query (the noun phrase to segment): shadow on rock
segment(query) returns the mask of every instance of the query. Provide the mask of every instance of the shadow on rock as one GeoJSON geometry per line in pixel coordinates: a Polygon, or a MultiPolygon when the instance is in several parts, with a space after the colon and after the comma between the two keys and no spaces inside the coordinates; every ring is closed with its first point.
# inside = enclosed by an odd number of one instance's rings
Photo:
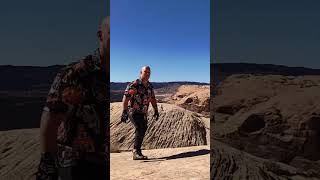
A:
{"type": "Polygon", "coordinates": [[[148,158],[150,159],[143,162],[150,162],[159,161],[170,160],[184,158],[199,156],[209,154],[210,152],[210,150],[206,149],[201,149],[201,150],[186,152],[173,155],[165,157],[157,158],[148,158]]]}

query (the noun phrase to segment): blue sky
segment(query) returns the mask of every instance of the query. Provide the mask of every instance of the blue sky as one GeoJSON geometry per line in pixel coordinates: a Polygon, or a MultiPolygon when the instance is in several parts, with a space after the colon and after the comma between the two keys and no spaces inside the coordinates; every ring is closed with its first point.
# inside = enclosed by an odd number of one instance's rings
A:
{"type": "Polygon", "coordinates": [[[320,25],[319,21],[320,17],[320,1],[283,0],[279,1],[275,0],[246,0],[242,1],[236,0],[214,0],[212,11],[213,19],[213,36],[214,44],[212,47],[214,50],[213,57],[215,58],[213,63],[232,62],[241,62],[265,64],[274,64],[290,66],[300,66],[314,68],[320,68],[320,63],[319,59],[320,53],[320,25]]]}
{"type": "Polygon", "coordinates": [[[111,82],[125,82],[134,80],[138,77],[140,68],[145,65],[150,65],[152,70],[151,81],[155,82],[174,81],[186,81],[209,82],[210,76],[210,0],[177,0],[173,1],[169,0],[156,1],[144,0],[117,0],[111,1],[110,8],[111,27],[110,32],[111,37],[110,41],[111,45],[111,82]]]}
{"type": "Polygon", "coordinates": [[[0,7],[0,20],[1,24],[0,33],[0,48],[1,52],[0,65],[7,65],[48,66],[58,64],[67,64],[91,53],[98,47],[98,40],[96,34],[101,21],[108,13],[107,0],[90,1],[86,0],[70,1],[59,0],[51,1],[36,0],[28,1],[23,0],[11,1],[2,1],[0,7]]]}

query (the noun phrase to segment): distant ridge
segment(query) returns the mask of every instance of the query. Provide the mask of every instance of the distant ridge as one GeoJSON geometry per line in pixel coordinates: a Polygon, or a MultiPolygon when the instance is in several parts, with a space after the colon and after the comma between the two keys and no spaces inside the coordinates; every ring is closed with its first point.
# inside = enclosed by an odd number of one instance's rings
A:
{"type": "Polygon", "coordinates": [[[314,69],[302,67],[290,67],[282,65],[266,64],[243,63],[216,63],[212,64],[213,63],[210,64],[211,70],[211,75],[212,81],[213,79],[216,85],[227,77],[234,74],[245,74],[266,75],[280,75],[291,76],[312,75],[320,75],[320,69],[314,69]]]}
{"type": "MultiPolygon", "coordinates": [[[[4,65],[0,65],[0,90],[32,90],[41,88],[42,89],[48,90],[55,76],[58,72],[65,65],[54,65],[46,67],[34,66],[20,66],[4,65]]],[[[208,83],[195,82],[183,81],[177,81],[173,82],[154,82],[153,85],[156,88],[160,88],[169,85],[175,84],[198,85],[208,85],[208,83]]],[[[111,82],[111,90],[124,89],[129,82],[111,82]]]]}
{"type": "MultiPolygon", "coordinates": [[[[184,81],[175,81],[173,82],[152,82],[153,87],[156,88],[162,88],[171,85],[202,85],[209,85],[209,83],[194,82],[184,81]]],[[[111,82],[110,84],[111,90],[124,90],[128,84],[130,82],[111,82]]]]}
{"type": "MultiPolygon", "coordinates": [[[[0,90],[6,90],[10,89],[19,90],[27,90],[36,88],[48,89],[54,78],[57,73],[64,65],[54,65],[46,67],[32,66],[20,66],[4,65],[0,65],[0,90]]],[[[293,76],[308,75],[320,75],[320,69],[314,69],[302,67],[290,67],[281,65],[265,64],[241,63],[216,63],[214,64],[210,64],[211,68],[211,79],[217,84],[228,76],[235,74],[249,74],[272,75],[270,74],[279,75],[293,76]]],[[[207,83],[192,82],[184,81],[178,82],[155,82],[154,84],[155,88],[160,88],[164,86],[173,84],[178,83],[180,84],[207,85],[207,83]]],[[[128,82],[111,82],[111,90],[123,89],[128,82]]]]}
{"type": "Polygon", "coordinates": [[[27,90],[34,89],[35,87],[39,88],[39,86],[43,89],[48,89],[50,86],[55,76],[59,70],[60,69],[65,66],[61,65],[55,65],[46,67],[30,66],[17,66],[7,65],[3,65],[1,66],[0,67],[0,90],[27,90]]]}

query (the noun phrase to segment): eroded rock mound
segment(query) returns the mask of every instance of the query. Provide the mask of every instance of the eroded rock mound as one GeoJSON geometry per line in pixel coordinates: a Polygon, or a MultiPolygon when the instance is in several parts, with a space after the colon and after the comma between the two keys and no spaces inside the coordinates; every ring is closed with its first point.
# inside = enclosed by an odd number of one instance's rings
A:
{"type": "Polygon", "coordinates": [[[176,90],[175,94],[165,99],[164,101],[169,103],[171,104],[175,104],[179,106],[194,112],[200,113],[206,116],[207,117],[209,117],[210,111],[209,107],[210,97],[210,86],[208,85],[183,85],[179,87],[176,90]]]}
{"type": "Polygon", "coordinates": [[[236,148],[265,159],[270,159],[291,165],[303,171],[307,167],[314,170],[320,170],[313,164],[320,160],[320,145],[319,141],[320,135],[320,102],[320,76],[304,76],[298,77],[274,75],[261,76],[255,75],[233,75],[223,81],[217,89],[217,93],[213,100],[213,108],[215,120],[212,131],[214,137],[219,138],[224,142],[236,148]],[[297,158],[304,163],[297,163],[297,158]]]}
{"type": "MultiPolygon", "coordinates": [[[[208,118],[204,118],[202,115],[189,111],[177,106],[163,103],[159,103],[158,106],[160,116],[158,121],[152,118],[153,112],[151,107],[149,111],[148,122],[148,129],[145,136],[142,148],[148,149],[163,148],[169,148],[190,146],[203,145],[207,145],[206,133],[207,135],[208,128],[205,121],[209,121],[208,118]]],[[[121,150],[127,150],[133,148],[134,131],[135,131],[134,127],[131,122],[125,123],[121,123],[120,119],[122,111],[122,103],[111,103],[110,110],[111,119],[110,126],[110,143],[115,146],[116,146],[121,150]]]]}

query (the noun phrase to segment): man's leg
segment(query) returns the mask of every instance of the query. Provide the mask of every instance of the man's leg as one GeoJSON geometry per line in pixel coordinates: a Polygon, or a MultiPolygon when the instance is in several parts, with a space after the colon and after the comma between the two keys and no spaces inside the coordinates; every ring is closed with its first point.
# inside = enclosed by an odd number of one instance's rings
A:
{"type": "Polygon", "coordinates": [[[145,133],[147,128],[147,124],[143,114],[133,114],[131,118],[130,119],[133,124],[135,127],[135,137],[134,148],[133,153],[134,159],[145,159],[148,157],[143,156],[141,153],[141,147],[145,133]]]}
{"type": "Polygon", "coordinates": [[[135,136],[134,145],[134,149],[141,149],[141,143],[143,139],[144,133],[146,133],[142,130],[144,130],[144,127],[143,116],[139,114],[135,113],[134,113],[130,119],[130,120],[133,124],[135,127],[135,136]]]}
{"type": "Polygon", "coordinates": [[[145,118],[144,117],[139,120],[141,120],[140,123],[141,121],[140,132],[140,138],[138,139],[138,143],[139,147],[137,148],[139,155],[143,156],[142,155],[141,148],[145,134],[147,130],[147,122],[145,118]]]}

